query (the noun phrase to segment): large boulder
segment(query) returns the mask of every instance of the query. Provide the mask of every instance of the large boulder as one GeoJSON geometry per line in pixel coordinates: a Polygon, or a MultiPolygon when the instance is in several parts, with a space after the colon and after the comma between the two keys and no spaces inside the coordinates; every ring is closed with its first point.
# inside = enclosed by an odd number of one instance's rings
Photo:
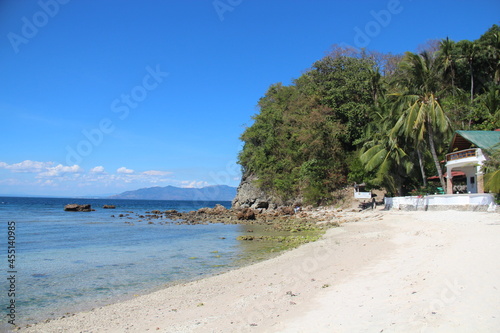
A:
{"type": "Polygon", "coordinates": [[[242,210],[237,213],[237,219],[240,220],[254,220],[256,219],[256,215],[254,210],[250,208],[243,208],[242,210]]]}
{"type": "Polygon", "coordinates": [[[198,209],[197,213],[199,214],[218,215],[222,215],[228,212],[228,210],[223,206],[219,204],[217,204],[214,208],[210,208],[206,207],[198,209]]]}
{"type": "Polygon", "coordinates": [[[84,205],[76,204],[69,204],[64,207],[65,212],[66,211],[73,211],[84,212],[88,212],[92,211],[91,205],[89,204],[82,204],[84,205]]]}
{"type": "Polygon", "coordinates": [[[257,209],[262,209],[272,208],[275,204],[277,200],[257,187],[255,183],[257,180],[257,176],[250,174],[245,174],[242,178],[241,182],[237,190],[237,194],[235,198],[232,202],[232,207],[236,209],[248,208],[257,209]]]}
{"type": "Polygon", "coordinates": [[[227,213],[228,210],[223,206],[219,204],[215,204],[217,205],[212,209],[212,214],[217,215],[221,215],[227,213]]]}

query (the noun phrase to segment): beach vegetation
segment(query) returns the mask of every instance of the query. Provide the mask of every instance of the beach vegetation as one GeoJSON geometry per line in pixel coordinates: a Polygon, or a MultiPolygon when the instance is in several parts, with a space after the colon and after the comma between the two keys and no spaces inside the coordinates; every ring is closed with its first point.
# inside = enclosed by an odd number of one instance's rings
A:
{"type": "Polygon", "coordinates": [[[485,173],[484,177],[485,183],[485,190],[492,192],[497,194],[496,198],[498,202],[500,198],[500,144],[499,144],[493,148],[489,155],[491,157],[483,164],[483,172],[485,173]]]}
{"type": "MultiPolygon", "coordinates": [[[[427,183],[428,177],[437,175],[442,189],[446,188],[441,164],[455,130],[493,130],[500,127],[500,26],[494,25],[476,40],[454,41],[448,38],[426,44],[418,53],[408,52],[402,55],[384,54],[379,52],[336,46],[324,58],[313,63],[311,67],[289,85],[281,83],[272,84],[258,103],[259,112],[253,117],[253,124],[245,129],[241,137],[244,145],[239,155],[239,161],[244,174],[256,175],[256,186],[284,202],[300,201],[315,205],[335,203],[337,191],[349,184],[364,182],[370,188],[385,188],[389,195],[405,195],[411,192],[432,192],[435,185],[427,183]]],[[[497,182],[498,172],[493,171],[486,174],[487,187],[493,189],[497,182]]]]}

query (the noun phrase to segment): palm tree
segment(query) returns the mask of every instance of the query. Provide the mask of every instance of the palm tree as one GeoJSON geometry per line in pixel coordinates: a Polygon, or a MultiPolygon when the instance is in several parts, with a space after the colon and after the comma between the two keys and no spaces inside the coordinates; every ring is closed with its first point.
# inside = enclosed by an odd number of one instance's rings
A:
{"type": "Polygon", "coordinates": [[[397,138],[386,136],[385,137],[375,140],[366,143],[360,156],[360,160],[364,164],[367,171],[371,171],[376,170],[376,177],[373,181],[374,184],[385,186],[389,191],[398,195],[402,195],[402,180],[405,174],[410,173],[413,165],[409,160],[408,156],[404,150],[399,144],[397,138]]]}
{"type": "Polygon", "coordinates": [[[462,54],[460,60],[467,62],[469,68],[470,82],[470,101],[472,102],[474,98],[474,64],[478,55],[479,49],[478,45],[471,41],[465,40],[459,42],[462,50],[462,54]]]}
{"type": "Polygon", "coordinates": [[[372,68],[369,70],[369,74],[368,83],[370,87],[373,100],[374,103],[377,107],[379,98],[383,95],[385,91],[382,80],[382,76],[379,68],[372,68]]]}
{"type": "Polygon", "coordinates": [[[382,100],[380,104],[374,108],[374,121],[370,122],[365,132],[371,139],[364,144],[360,152],[360,160],[364,166],[366,171],[376,171],[375,178],[371,181],[376,185],[383,186],[390,192],[401,196],[403,180],[411,171],[413,166],[404,148],[404,138],[389,134],[396,118],[392,113],[392,107],[386,100],[382,100]]]}
{"type": "Polygon", "coordinates": [[[485,175],[485,188],[490,191],[496,193],[500,193],[500,169],[498,169],[494,171],[485,175]]]}
{"type": "Polygon", "coordinates": [[[481,104],[488,110],[490,114],[493,118],[500,119],[500,87],[494,85],[490,85],[487,91],[483,94],[481,104]]]}
{"type": "Polygon", "coordinates": [[[453,54],[453,51],[455,47],[455,43],[447,37],[446,39],[440,42],[440,48],[438,52],[438,58],[440,61],[443,68],[443,74],[447,75],[449,74],[451,78],[452,94],[455,95],[455,68],[456,70],[455,58],[453,54]]]}
{"type": "Polygon", "coordinates": [[[493,78],[494,82],[498,85],[500,84],[500,33],[497,32],[492,35],[491,41],[490,45],[487,45],[486,52],[488,56],[491,60],[493,73],[493,78]]]}
{"type": "MultiPolygon", "coordinates": [[[[443,189],[446,189],[446,186],[435,147],[436,134],[443,134],[447,132],[450,126],[449,120],[439,102],[437,96],[437,92],[440,84],[438,67],[434,57],[426,52],[419,55],[407,52],[401,66],[403,73],[402,80],[397,82],[397,88],[401,91],[393,94],[397,99],[401,114],[392,131],[393,134],[403,134],[404,136],[413,140],[420,159],[422,159],[421,150],[427,144],[429,148],[443,189]]],[[[422,163],[420,160],[422,175],[424,177],[422,163]]]]}
{"type": "Polygon", "coordinates": [[[489,152],[488,151],[490,159],[483,164],[483,170],[485,173],[485,190],[500,194],[500,144],[496,144],[489,152]]]}

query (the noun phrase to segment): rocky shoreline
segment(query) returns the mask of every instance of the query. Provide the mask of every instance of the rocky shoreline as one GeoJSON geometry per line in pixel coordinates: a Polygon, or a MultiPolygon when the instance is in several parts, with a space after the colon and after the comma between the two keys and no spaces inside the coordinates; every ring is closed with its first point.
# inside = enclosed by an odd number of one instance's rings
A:
{"type": "Polygon", "coordinates": [[[228,209],[219,204],[212,208],[207,207],[201,208],[195,211],[184,212],[180,212],[176,210],[168,210],[164,211],[156,210],[148,211],[143,214],[140,214],[130,211],[125,214],[115,215],[111,217],[124,218],[141,222],[146,222],[150,224],[163,224],[174,223],[180,225],[189,225],[219,223],[230,224],[243,224],[247,225],[252,224],[272,225],[291,224],[313,225],[318,222],[314,212],[318,210],[311,207],[295,212],[294,208],[282,206],[277,209],[260,209],[244,208],[236,209],[234,208],[228,209]]]}
{"type": "MultiPolygon", "coordinates": [[[[310,206],[306,207],[280,206],[275,205],[265,208],[251,208],[247,205],[229,208],[217,204],[214,208],[206,207],[194,211],[182,212],[175,210],[152,210],[141,213],[128,211],[110,216],[131,226],[142,223],[164,225],[172,224],[181,225],[204,225],[221,223],[226,224],[238,224],[247,226],[260,225],[259,229],[265,233],[253,233],[253,228],[248,228],[247,232],[236,238],[241,241],[270,241],[280,245],[275,249],[279,251],[295,247],[319,239],[328,228],[340,226],[343,222],[359,220],[355,215],[360,209],[346,209],[327,207],[314,208],[310,206]]],[[[94,211],[89,205],[80,205],[72,204],[65,207],[66,211],[94,211]]],[[[104,205],[102,209],[110,209],[109,205],[104,205]]]]}
{"type": "MultiPolygon", "coordinates": [[[[166,224],[189,225],[218,223],[229,224],[241,224],[248,225],[255,224],[280,226],[290,224],[307,226],[310,225],[327,225],[320,220],[329,219],[328,226],[337,226],[344,221],[343,216],[361,211],[356,209],[345,210],[341,208],[323,207],[314,208],[311,206],[304,207],[278,206],[263,208],[252,208],[247,205],[234,205],[229,209],[219,204],[214,207],[204,207],[194,211],[182,212],[175,210],[153,210],[140,213],[130,211],[110,216],[114,218],[125,219],[125,223],[133,224],[135,222],[146,222],[149,224],[166,224]]],[[[95,211],[90,204],[69,204],[64,207],[64,211],[81,212],[88,212],[95,211]]],[[[104,205],[102,209],[116,209],[115,205],[104,205]]],[[[254,204],[253,207],[259,206],[254,204]]]]}
{"type": "Polygon", "coordinates": [[[181,212],[174,210],[168,210],[164,211],[154,210],[139,214],[130,211],[125,214],[111,216],[121,219],[125,219],[124,223],[131,225],[138,223],[156,224],[165,225],[169,224],[186,225],[212,224],[216,223],[229,224],[240,224],[250,227],[236,239],[242,241],[267,241],[274,242],[278,246],[272,251],[280,251],[293,248],[303,244],[318,240],[329,228],[336,227],[348,221],[354,222],[359,220],[359,210],[347,210],[330,208],[319,208],[307,207],[296,212],[294,208],[285,206],[272,209],[233,208],[228,209],[221,205],[217,205],[213,208],[205,207],[195,211],[181,212]],[[259,226],[260,232],[255,232],[251,225],[259,226]]]}

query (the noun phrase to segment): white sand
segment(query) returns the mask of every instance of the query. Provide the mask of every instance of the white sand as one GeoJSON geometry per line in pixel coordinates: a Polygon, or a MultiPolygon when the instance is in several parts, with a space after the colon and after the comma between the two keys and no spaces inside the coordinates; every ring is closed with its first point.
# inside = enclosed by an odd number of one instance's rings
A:
{"type": "Polygon", "coordinates": [[[322,240],[308,244],[270,260],[202,280],[172,287],[127,301],[20,330],[24,332],[279,332],[500,332],[500,213],[486,213],[448,211],[440,212],[369,212],[356,214],[361,218],[358,222],[346,223],[339,228],[330,229],[322,240]]]}

